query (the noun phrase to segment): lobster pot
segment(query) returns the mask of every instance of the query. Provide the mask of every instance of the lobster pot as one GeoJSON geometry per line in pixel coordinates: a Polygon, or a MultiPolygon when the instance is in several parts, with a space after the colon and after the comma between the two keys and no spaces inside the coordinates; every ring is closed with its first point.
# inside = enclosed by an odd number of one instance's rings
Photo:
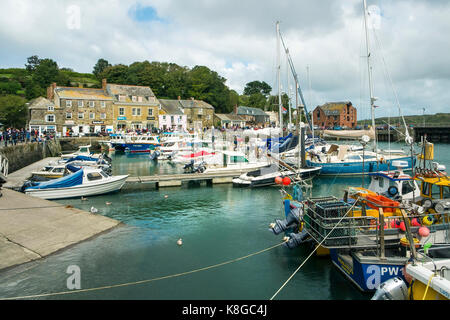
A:
{"type": "MultiPolygon", "coordinates": [[[[341,220],[341,218],[347,214],[351,207],[351,205],[335,198],[333,199],[328,198],[324,201],[318,201],[314,202],[310,209],[313,215],[310,217],[312,228],[317,240],[321,242],[327,237],[323,244],[325,246],[333,246],[350,245],[356,243],[356,234],[355,223],[353,219],[346,217],[341,220]]],[[[348,216],[352,216],[350,213],[348,216]]]]}

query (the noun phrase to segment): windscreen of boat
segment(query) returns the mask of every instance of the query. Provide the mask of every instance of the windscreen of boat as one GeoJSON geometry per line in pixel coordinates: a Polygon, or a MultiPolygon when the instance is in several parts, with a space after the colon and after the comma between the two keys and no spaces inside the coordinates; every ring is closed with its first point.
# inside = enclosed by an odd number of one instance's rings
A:
{"type": "Polygon", "coordinates": [[[70,187],[82,184],[83,174],[83,170],[80,170],[72,174],[57,179],[44,182],[40,182],[40,183],[34,186],[28,188],[25,190],[34,189],[44,189],[65,188],[70,187]]]}
{"type": "Polygon", "coordinates": [[[100,180],[102,179],[102,175],[99,173],[97,172],[87,173],[87,178],[89,181],[93,181],[100,180]]]}
{"type": "Polygon", "coordinates": [[[444,186],[442,187],[443,189],[443,199],[450,199],[450,186],[444,186]]]}

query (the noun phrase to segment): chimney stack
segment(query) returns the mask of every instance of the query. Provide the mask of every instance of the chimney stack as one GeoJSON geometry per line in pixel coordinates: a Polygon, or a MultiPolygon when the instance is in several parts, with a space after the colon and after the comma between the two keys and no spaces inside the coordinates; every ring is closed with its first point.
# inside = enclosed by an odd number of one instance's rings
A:
{"type": "Polygon", "coordinates": [[[54,91],[56,88],[56,84],[55,82],[51,84],[47,89],[47,99],[51,101],[52,99],[53,101],[54,95],[54,91]]]}
{"type": "Polygon", "coordinates": [[[106,90],[107,83],[107,79],[105,78],[103,79],[102,80],[102,89],[105,90],[106,90]]]}

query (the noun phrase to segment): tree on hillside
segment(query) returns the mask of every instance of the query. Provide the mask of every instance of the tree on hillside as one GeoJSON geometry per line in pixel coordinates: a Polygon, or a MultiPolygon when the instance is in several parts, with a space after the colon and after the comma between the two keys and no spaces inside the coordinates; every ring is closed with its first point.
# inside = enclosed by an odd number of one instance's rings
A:
{"type": "Polygon", "coordinates": [[[128,66],[121,64],[117,64],[119,65],[110,66],[106,68],[99,74],[99,78],[103,79],[104,77],[109,83],[124,84],[130,84],[126,82],[127,78],[127,76],[128,66]]]}
{"type": "Polygon", "coordinates": [[[244,95],[262,94],[266,99],[270,93],[272,89],[270,85],[263,81],[253,81],[248,83],[247,83],[244,89],[244,95]]]}
{"type": "Polygon", "coordinates": [[[4,123],[7,127],[8,126],[19,128],[25,127],[27,115],[26,99],[16,95],[7,95],[3,96],[0,96],[0,121],[4,123]]]}
{"type": "Polygon", "coordinates": [[[27,58],[27,64],[25,64],[27,71],[31,72],[35,71],[36,67],[40,64],[40,60],[41,61],[37,55],[34,55],[27,58]]]}
{"type": "Polygon", "coordinates": [[[94,66],[93,69],[93,73],[99,80],[99,76],[106,68],[111,66],[111,64],[106,60],[102,58],[100,58],[94,66]]]}

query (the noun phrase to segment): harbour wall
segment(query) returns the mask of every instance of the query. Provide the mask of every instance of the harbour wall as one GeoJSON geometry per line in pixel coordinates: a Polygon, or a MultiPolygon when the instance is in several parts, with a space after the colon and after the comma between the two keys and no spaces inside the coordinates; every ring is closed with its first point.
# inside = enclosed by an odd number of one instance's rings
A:
{"type": "Polygon", "coordinates": [[[49,140],[44,142],[38,143],[36,142],[23,144],[19,144],[11,146],[3,147],[0,151],[9,161],[9,174],[31,164],[44,158],[48,157],[52,157],[59,156],[61,152],[61,147],[58,141],[53,140],[49,140]]]}

